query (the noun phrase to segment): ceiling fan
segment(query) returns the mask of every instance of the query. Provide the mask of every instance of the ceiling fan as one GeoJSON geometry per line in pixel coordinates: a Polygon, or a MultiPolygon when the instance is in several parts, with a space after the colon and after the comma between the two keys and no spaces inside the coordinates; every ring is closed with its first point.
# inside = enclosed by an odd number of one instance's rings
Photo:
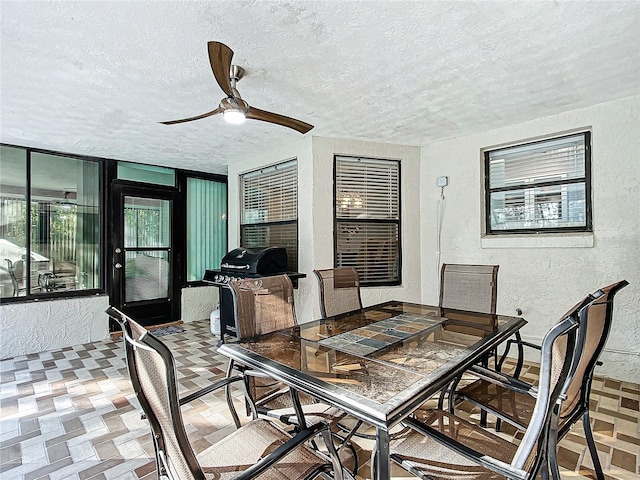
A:
{"type": "Polygon", "coordinates": [[[222,100],[217,108],[204,114],[184,119],[161,122],[162,124],[169,125],[197,120],[222,113],[225,120],[229,123],[240,124],[246,119],[258,120],[287,127],[304,134],[311,130],[314,126],[302,121],[278,114],[258,109],[249,105],[246,101],[242,99],[236,87],[237,83],[245,75],[245,70],[241,67],[232,64],[233,51],[227,46],[219,42],[211,41],[208,45],[208,53],[211,66],[215,79],[227,97],[222,100]]]}

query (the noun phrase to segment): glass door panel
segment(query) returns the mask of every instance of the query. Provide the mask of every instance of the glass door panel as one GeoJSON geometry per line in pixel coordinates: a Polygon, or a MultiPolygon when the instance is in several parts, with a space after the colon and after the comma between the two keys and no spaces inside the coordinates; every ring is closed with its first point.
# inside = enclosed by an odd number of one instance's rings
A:
{"type": "Polygon", "coordinates": [[[110,298],[113,305],[145,326],[157,325],[170,322],[179,318],[179,302],[173,301],[176,294],[174,288],[176,280],[172,277],[176,271],[174,263],[176,259],[173,251],[172,218],[176,193],[163,187],[148,187],[128,185],[114,185],[114,219],[111,249],[111,279],[110,298]]]}

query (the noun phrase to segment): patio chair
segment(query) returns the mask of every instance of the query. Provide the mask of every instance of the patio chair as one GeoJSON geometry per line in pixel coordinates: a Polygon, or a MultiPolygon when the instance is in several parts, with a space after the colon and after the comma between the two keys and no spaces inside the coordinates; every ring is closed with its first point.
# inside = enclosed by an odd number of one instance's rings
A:
{"type": "Polygon", "coordinates": [[[442,264],[441,270],[439,307],[445,309],[464,310],[492,314],[496,314],[497,288],[497,280],[499,265],[442,264]]]}
{"type": "MultiPolygon", "coordinates": [[[[439,307],[444,310],[456,310],[477,312],[494,315],[496,311],[497,295],[497,281],[499,265],[445,264],[441,268],[439,302],[439,307]]],[[[450,390],[445,388],[441,392],[438,407],[442,408],[445,396],[450,390]]],[[[486,365],[490,356],[497,360],[497,354],[495,350],[484,358],[482,364],[486,365]]],[[[484,413],[480,424],[485,425],[484,413]]]]}
{"type": "MultiPolygon", "coordinates": [[[[297,325],[293,295],[293,288],[290,278],[286,274],[255,279],[244,279],[230,283],[234,307],[237,340],[245,340],[258,335],[262,335],[297,325]]],[[[230,376],[235,369],[243,374],[246,386],[249,408],[258,414],[277,419],[284,423],[301,428],[305,428],[307,420],[315,422],[322,420],[333,426],[346,415],[342,410],[319,402],[306,394],[300,394],[261,372],[237,364],[231,359],[227,370],[230,376]]],[[[350,442],[351,435],[343,436],[335,434],[341,440],[338,450],[345,446],[351,450],[355,461],[354,473],[358,467],[356,452],[350,442]]]]}
{"type": "MultiPolygon", "coordinates": [[[[559,414],[557,403],[566,390],[573,372],[573,358],[576,342],[577,316],[584,305],[579,305],[576,310],[565,317],[546,334],[543,341],[540,371],[540,384],[536,391],[535,412],[518,446],[517,445],[447,411],[440,409],[423,410],[420,416],[409,418],[404,422],[412,428],[411,433],[391,447],[391,459],[412,474],[420,478],[433,480],[458,478],[469,480],[506,478],[513,479],[532,479],[542,470],[543,478],[547,478],[549,450],[553,448],[547,439],[553,436],[552,430],[559,414]]],[[[584,304],[594,300],[588,297],[584,304]]]]}
{"type": "MultiPolygon", "coordinates": [[[[558,430],[558,440],[562,439],[576,422],[581,419],[597,478],[604,478],[602,469],[590,424],[589,411],[589,399],[594,370],[605,344],[611,327],[613,315],[613,302],[615,294],[629,283],[625,279],[600,289],[593,294],[597,299],[587,307],[585,320],[583,324],[585,340],[583,351],[578,359],[575,376],[569,386],[560,412],[558,430]]],[[[455,403],[466,400],[497,417],[496,427],[499,431],[501,419],[524,431],[531,422],[536,401],[535,397],[531,395],[532,387],[506,375],[495,372],[474,368],[482,378],[460,389],[450,398],[449,410],[453,411],[455,403]]],[[[553,473],[555,478],[557,465],[553,465],[553,473]]],[[[540,350],[539,346],[526,344],[540,350]]]]}
{"type": "Polygon", "coordinates": [[[200,391],[181,399],[177,395],[176,368],[172,354],[165,344],[140,325],[111,306],[106,312],[122,326],[128,368],[134,390],[151,427],[155,450],[158,477],[165,476],[172,480],[245,480],[308,479],[331,472],[336,480],[342,480],[342,470],[327,424],[319,423],[302,430],[292,437],[265,419],[254,419],[215,444],[196,455],[189,441],[182,418],[181,406],[225,386],[239,381],[242,386],[242,377],[238,376],[225,378],[200,391]],[[329,455],[325,458],[304,444],[318,436],[322,436],[329,455]]]}
{"type": "Polygon", "coordinates": [[[359,285],[359,275],[355,268],[351,267],[341,267],[332,269],[313,270],[318,279],[320,290],[320,303],[322,318],[326,318],[352,311],[362,309],[362,304],[359,285]]]}

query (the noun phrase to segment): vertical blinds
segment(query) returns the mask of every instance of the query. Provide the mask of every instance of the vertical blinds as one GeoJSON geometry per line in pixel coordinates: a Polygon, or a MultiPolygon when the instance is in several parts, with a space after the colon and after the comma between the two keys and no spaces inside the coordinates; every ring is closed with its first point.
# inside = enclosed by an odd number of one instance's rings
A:
{"type": "Polygon", "coordinates": [[[227,248],[226,237],[227,187],[226,183],[196,178],[187,178],[187,281],[201,280],[206,269],[214,269],[219,268],[222,257],[226,254],[227,248]]]}
{"type": "Polygon", "coordinates": [[[241,246],[248,248],[275,246],[286,248],[288,259],[288,270],[297,271],[298,259],[297,218],[297,160],[292,160],[277,165],[245,174],[241,178],[242,199],[241,220],[241,246]]]}
{"type": "Polygon", "coordinates": [[[399,161],[335,156],[335,180],[336,190],[335,199],[336,237],[335,242],[336,266],[352,266],[357,268],[362,285],[381,285],[398,284],[400,280],[400,165],[399,161]]]}

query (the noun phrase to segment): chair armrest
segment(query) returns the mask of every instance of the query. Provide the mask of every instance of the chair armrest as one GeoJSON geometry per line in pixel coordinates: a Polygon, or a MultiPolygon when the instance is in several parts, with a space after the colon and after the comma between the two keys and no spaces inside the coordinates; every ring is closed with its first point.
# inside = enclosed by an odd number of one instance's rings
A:
{"type": "Polygon", "coordinates": [[[506,359],[510,350],[512,344],[516,344],[518,347],[518,358],[515,370],[513,374],[513,378],[518,378],[522,368],[524,360],[524,346],[540,351],[541,349],[540,345],[535,344],[523,341],[519,331],[515,333],[515,339],[510,339],[505,342],[505,349],[500,359],[496,365],[496,370],[501,372],[502,366],[506,359]]]}
{"type": "Polygon", "coordinates": [[[537,388],[523,381],[508,375],[477,365],[473,365],[468,369],[466,373],[469,373],[485,381],[499,385],[510,390],[529,395],[537,399],[537,388]]]}
{"type": "Polygon", "coordinates": [[[269,379],[273,379],[272,377],[265,373],[247,366],[243,365],[234,364],[233,369],[243,374],[244,375],[253,377],[258,378],[269,379]]]}
{"type": "Polygon", "coordinates": [[[197,391],[182,398],[179,401],[180,406],[184,405],[192,401],[230,384],[238,381],[242,381],[243,377],[237,374],[236,376],[224,378],[224,379],[217,381],[201,390],[197,391]]]}
{"type": "MultiPolygon", "coordinates": [[[[324,422],[319,422],[302,430],[286,442],[255,464],[236,476],[233,480],[249,480],[258,476],[293,450],[314,437],[319,433],[324,431],[329,432],[329,425],[324,422]]],[[[340,480],[342,476],[342,469],[334,471],[336,480],[340,480]]]]}
{"type": "Polygon", "coordinates": [[[430,437],[474,462],[490,470],[508,478],[515,479],[525,479],[529,476],[526,471],[516,468],[511,465],[494,458],[486,455],[457,442],[446,435],[435,429],[412,417],[408,417],[402,422],[423,435],[430,437]]]}

